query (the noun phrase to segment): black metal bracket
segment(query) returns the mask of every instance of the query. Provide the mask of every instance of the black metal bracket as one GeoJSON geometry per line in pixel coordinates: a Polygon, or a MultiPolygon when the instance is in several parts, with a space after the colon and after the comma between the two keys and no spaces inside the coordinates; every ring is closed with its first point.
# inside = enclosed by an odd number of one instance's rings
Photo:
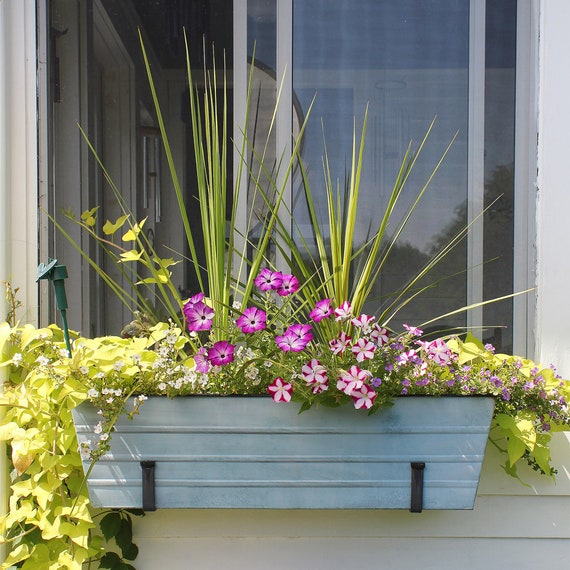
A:
{"type": "Polygon", "coordinates": [[[423,509],[423,487],[425,463],[423,462],[411,462],[411,497],[410,512],[417,513],[421,513],[423,509]]]}
{"type": "Polygon", "coordinates": [[[155,461],[141,461],[140,463],[142,470],[142,509],[145,511],[156,511],[155,494],[155,461]]]}

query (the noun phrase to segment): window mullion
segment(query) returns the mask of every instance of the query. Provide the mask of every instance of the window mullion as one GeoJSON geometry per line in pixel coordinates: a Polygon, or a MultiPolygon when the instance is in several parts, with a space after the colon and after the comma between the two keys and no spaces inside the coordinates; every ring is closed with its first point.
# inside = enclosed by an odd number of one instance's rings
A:
{"type": "MultiPolygon", "coordinates": [[[[468,155],[468,186],[467,190],[468,202],[467,221],[470,226],[467,242],[467,306],[483,302],[483,219],[481,215],[484,207],[484,161],[485,85],[485,3],[478,0],[471,0],[470,7],[469,68],[469,112],[468,155]]],[[[481,329],[483,322],[483,307],[476,307],[467,312],[467,326],[477,332],[481,329]]]]}

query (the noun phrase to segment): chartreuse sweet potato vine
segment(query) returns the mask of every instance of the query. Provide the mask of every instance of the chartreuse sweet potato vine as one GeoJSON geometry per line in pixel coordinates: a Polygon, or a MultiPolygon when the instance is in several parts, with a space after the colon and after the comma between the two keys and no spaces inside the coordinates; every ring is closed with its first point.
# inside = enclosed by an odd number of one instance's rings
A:
{"type": "Polygon", "coordinates": [[[0,439],[8,445],[13,469],[11,475],[9,510],[0,520],[0,539],[8,546],[9,554],[0,569],[15,567],[31,570],[50,570],[94,568],[134,569],[125,561],[135,559],[138,551],[132,540],[131,513],[123,511],[98,511],[91,509],[71,414],[71,409],[87,398],[86,388],[71,373],[82,361],[62,358],[66,352],[61,330],[56,327],[37,329],[30,325],[17,327],[4,322],[0,326],[0,364],[7,372],[0,403],[3,413],[0,429],[0,439]]]}

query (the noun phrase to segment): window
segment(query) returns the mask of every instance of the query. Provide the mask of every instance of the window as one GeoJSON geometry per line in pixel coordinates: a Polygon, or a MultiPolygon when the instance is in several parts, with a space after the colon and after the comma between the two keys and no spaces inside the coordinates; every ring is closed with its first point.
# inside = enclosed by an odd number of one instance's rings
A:
{"type": "MultiPolygon", "coordinates": [[[[363,242],[380,215],[409,141],[420,141],[434,116],[438,118],[394,218],[400,218],[457,131],[457,138],[400,239],[389,264],[375,285],[370,310],[389,302],[394,291],[467,223],[472,224],[468,237],[451,252],[430,279],[440,283],[405,307],[392,324],[417,323],[462,306],[525,288],[527,275],[515,282],[515,140],[517,24],[517,0],[431,0],[426,2],[377,0],[250,0],[189,2],[95,0],[91,11],[81,4],[51,0],[51,33],[53,148],[53,214],[65,206],[79,212],[101,203],[103,216],[111,218],[119,214],[76,131],[75,121],[84,125],[133,208],[141,218],[147,216],[154,243],[185,253],[182,231],[171,223],[175,206],[169,195],[166,168],[152,170],[161,176],[149,183],[147,163],[161,155],[154,147],[155,124],[135,32],[139,25],[150,49],[177,164],[187,190],[190,213],[192,200],[191,154],[184,105],[185,74],[181,28],[186,27],[191,43],[191,56],[196,68],[202,64],[202,37],[214,42],[218,53],[225,50],[233,98],[235,133],[242,125],[248,67],[253,60],[259,125],[275,101],[275,86],[287,68],[274,142],[276,154],[291,147],[291,132],[297,131],[315,94],[316,99],[303,146],[313,192],[322,193],[322,118],[329,159],[341,184],[350,152],[354,117],[360,125],[367,103],[369,111],[359,239],[363,242]]],[[[87,333],[116,332],[129,316],[108,298],[102,310],[100,285],[74,252],[54,233],[53,253],[77,270],[71,276],[82,284],[70,292],[70,319],[79,319],[84,306],[92,308],[77,327],[87,333]]],[[[472,327],[506,351],[513,349],[513,301],[507,301],[447,317],[439,325],[446,327],[472,327]]],[[[298,184],[293,180],[289,202],[301,231],[309,224],[298,184]]],[[[181,290],[194,288],[191,269],[179,266],[174,277],[181,290]]]]}

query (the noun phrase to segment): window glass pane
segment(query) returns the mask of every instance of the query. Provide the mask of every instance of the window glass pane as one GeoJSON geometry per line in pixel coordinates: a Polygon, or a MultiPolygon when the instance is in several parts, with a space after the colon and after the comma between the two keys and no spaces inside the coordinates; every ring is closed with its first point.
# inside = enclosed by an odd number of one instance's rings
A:
{"type": "MultiPolygon", "coordinates": [[[[366,104],[370,104],[366,145],[366,160],[361,189],[361,205],[357,248],[370,237],[370,229],[378,226],[408,144],[412,139],[416,144],[421,140],[433,118],[437,115],[437,124],[416,166],[394,215],[390,229],[393,233],[456,131],[460,134],[393,251],[374,289],[370,310],[388,306],[394,299],[393,294],[428,261],[452,236],[456,226],[466,224],[468,115],[469,107],[469,2],[457,0],[414,1],[362,0],[347,2],[340,0],[299,0],[294,3],[294,90],[305,111],[316,92],[316,102],[309,125],[303,155],[309,166],[310,185],[318,203],[324,204],[323,174],[320,167],[323,150],[321,118],[324,124],[328,158],[335,177],[343,184],[349,166],[354,116],[361,123],[366,104]]],[[[431,289],[401,310],[391,325],[397,328],[404,322],[418,323],[466,304],[465,270],[466,266],[466,247],[463,241],[431,275],[431,281],[446,277],[437,289],[431,289]]],[[[307,213],[302,200],[296,195],[294,215],[305,235],[309,235],[307,213]]],[[[448,327],[465,325],[464,314],[446,319],[442,326],[448,327]]]]}
{"type": "MultiPolygon", "coordinates": [[[[494,298],[510,294],[513,290],[514,198],[515,76],[516,52],[516,0],[488,0],[486,11],[485,136],[485,206],[490,208],[484,220],[484,258],[488,261],[484,268],[484,298],[494,298]]],[[[506,352],[512,352],[512,300],[484,307],[484,322],[490,327],[486,332],[487,339],[506,352]]]]}

